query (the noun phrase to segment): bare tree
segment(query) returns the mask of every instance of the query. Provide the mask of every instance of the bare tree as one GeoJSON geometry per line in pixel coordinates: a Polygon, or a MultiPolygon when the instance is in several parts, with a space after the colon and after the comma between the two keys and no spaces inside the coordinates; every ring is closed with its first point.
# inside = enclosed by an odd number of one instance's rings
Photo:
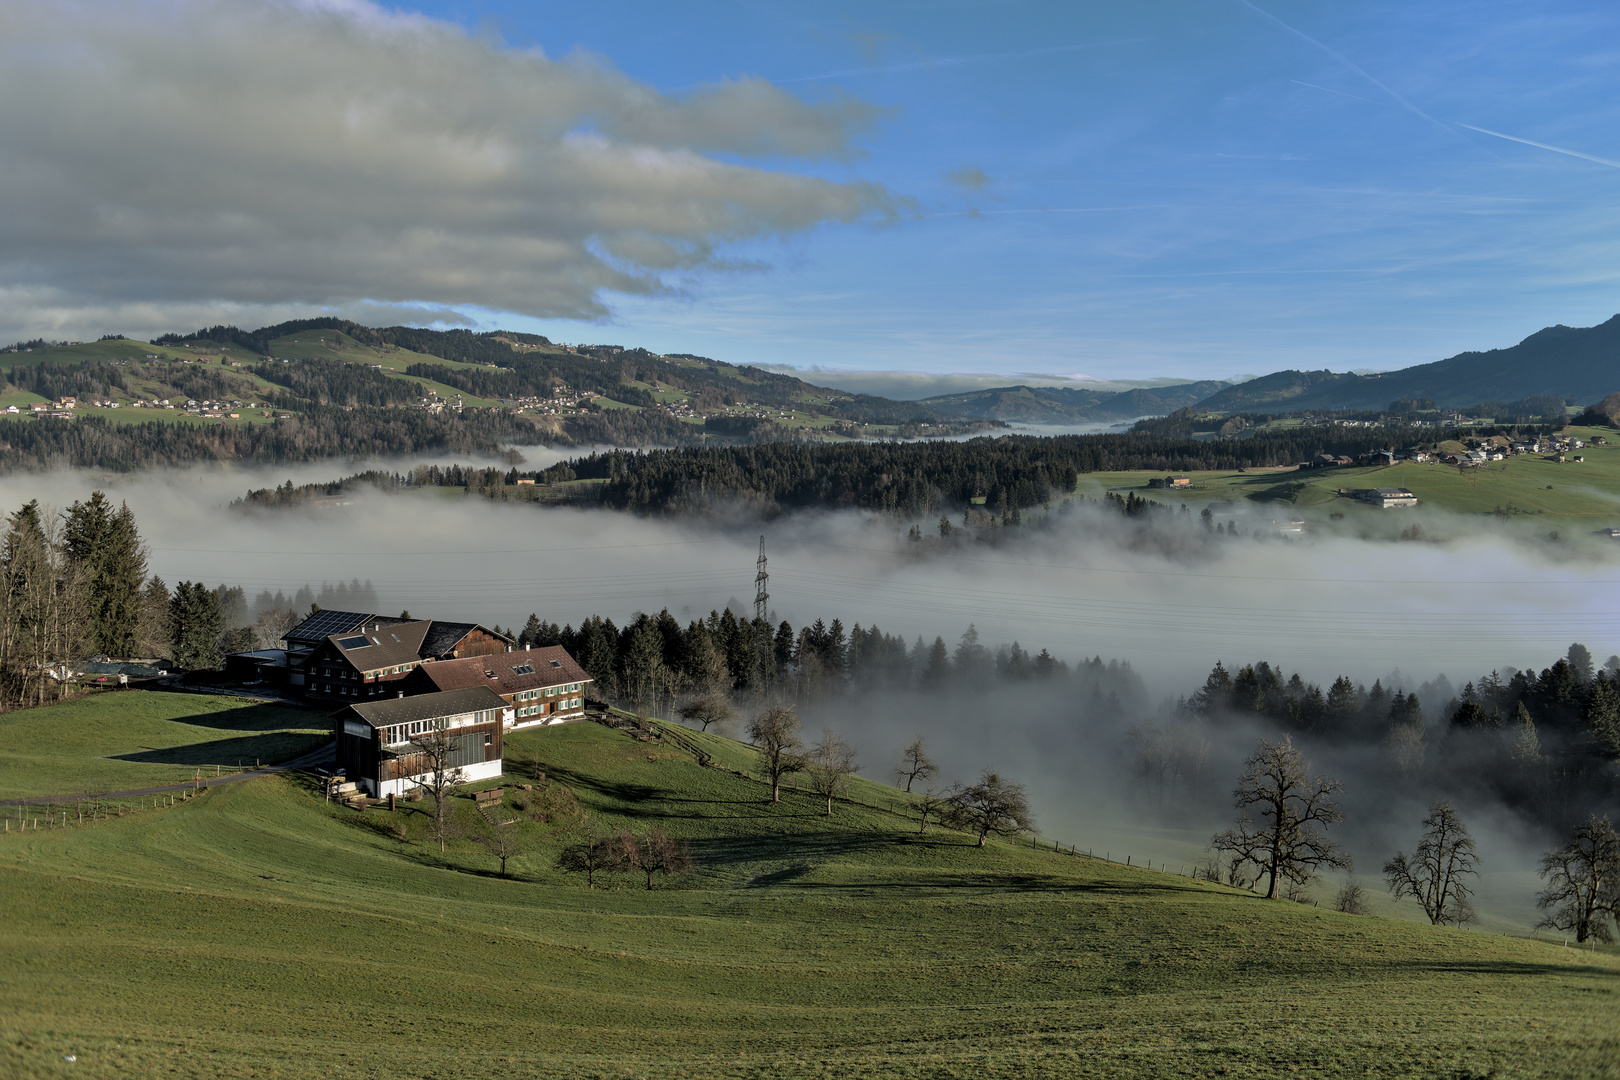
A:
{"type": "Polygon", "coordinates": [[[1335,897],[1334,904],[1335,910],[1344,913],[1361,915],[1367,913],[1365,890],[1361,884],[1353,878],[1340,887],[1335,897]]]}
{"type": "Polygon", "coordinates": [[[1133,726],[1130,737],[1133,771],[1156,793],[1161,806],[1167,788],[1187,777],[1194,777],[1202,773],[1208,756],[1208,743],[1188,726],[1162,727],[1150,720],[1133,726]]]}
{"type": "Polygon", "coordinates": [[[1023,786],[1003,779],[997,773],[986,771],[976,785],[955,788],[947,800],[953,825],[977,835],[978,845],[983,847],[989,835],[1012,835],[1035,828],[1035,824],[1023,786]]]}
{"type": "Polygon", "coordinates": [[[1321,866],[1349,869],[1351,859],[1325,835],[1325,828],[1344,819],[1334,797],[1343,787],[1337,780],[1310,776],[1303,755],[1286,739],[1282,742],[1263,741],[1245,763],[1245,770],[1234,793],[1235,804],[1242,812],[1234,828],[1214,836],[1210,846],[1230,857],[1235,875],[1250,865],[1267,880],[1266,898],[1275,899],[1281,894],[1283,881],[1305,884],[1321,866]],[[1257,806],[1261,820],[1258,824],[1250,817],[1249,808],[1257,806]]]}
{"type": "Polygon", "coordinates": [[[780,802],[780,789],[783,778],[804,768],[805,762],[800,752],[803,748],[800,736],[800,722],[792,707],[779,705],[767,708],[753,717],[748,726],[747,733],[750,740],[757,745],[765,772],[771,785],[773,802],[780,802]]]}
{"type": "Polygon", "coordinates": [[[1594,816],[1577,828],[1569,843],[1546,854],[1541,861],[1540,874],[1549,884],[1537,897],[1537,906],[1549,914],[1537,925],[1574,933],[1579,944],[1591,939],[1606,943],[1614,939],[1609,920],[1620,914],[1620,836],[1608,818],[1594,816]]]}
{"type": "Polygon", "coordinates": [[[431,720],[431,727],[410,740],[413,748],[409,781],[435,800],[431,829],[442,853],[452,832],[448,801],[455,790],[466,782],[463,770],[452,763],[460,740],[451,736],[446,716],[431,720]]]}
{"type": "Polygon", "coordinates": [[[833,813],[834,798],[847,790],[849,776],[857,770],[857,755],[854,747],[825,728],[822,737],[811,749],[806,760],[806,768],[814,790],[825,797],[827,816],[833,813]]]}
{"type": "Polygon", "coordinates": [[[1424,834],[1412,857],[1399,853],[1385,864],[1383,870],[1391,892],[1398,899],[1408,895],[1417,899],[1433,925],[1465,925],[1477,917],[1470,901],[1471,889],[1463,878],[1477,875],[1474,842],[1449,801],[1434,803],[1423,822],[1424,834]]]}
{"type": "Polygon", "coordinates": [[[507,865],[509,859],[523,853],[527,846],[523,835],[518,828],[516,819],[505,818],[501,805],[497,805],[490,809],[480,808],[480,812],[488,826],[487,832],[477,838],[500,863],[500,872],[503,877],[507,877],[507,865]]]}
{"type": "Polygon", "coordinates": [[[620,835],[603,833],[589,827],[585,832],[583,839],[565,846],[559,853],[556,860],[557,868],[566,872],[586,873],[588,888],[594,888],[594,876],[596,872],[609,871],[622,868],[625,862],[624,852],[626,847],[620,835]]]}
{"type": "Polygon", "coordinates": [[[927,787],[919,800],[914,804],[921,816],[919,835],[925,833],[931,816],[937,821],[941,820],[950,807],[949,802],[932,788],[927,787]]]}
{"type": "Polygon", "coordinates": [[[736,717],[736,712],[724,695],[716,692],[702,694],[680,707],[679,714],[684,721],[700,724],[700,730],[705,731],[712,725],[723,727],[736,717]]]}
{"type": "Polygon", "coordinates": [[[919,781],[926,783],[938,774],[938,768],[927,755],[925,739],[918,735],[903,751],[900,767],[896,771],[898,776],[905,779],[905,792],[910,793],[914,782],[919,781]]]}
{"type": "Polygon", "coordinates": [[[697,864],[691,853],[689,844],[673,840],[660,826],[642,837],[627,837],[619,846],[623,868],[639,870],[645,875],[647,890],[652,890],[653,875],[661,873],[670,876],[691,873],[697,869],[697,864]]]}

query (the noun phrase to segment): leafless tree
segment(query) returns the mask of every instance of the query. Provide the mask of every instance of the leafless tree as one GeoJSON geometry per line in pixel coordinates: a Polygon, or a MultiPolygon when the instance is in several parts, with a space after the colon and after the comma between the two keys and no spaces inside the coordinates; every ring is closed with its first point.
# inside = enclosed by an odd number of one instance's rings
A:
{"type": "Polygon", "coordinates": [[[938,768],[927,755],[925,739],[918,735],[903,751],[900,767],[896,771],[898,776],[905,779],[905,792],[910,793],[914,782],[919,781],[926,783],[938,774],[938,768]]]}
{"type": "Polygon", "coordinates": [[[1003,779],[998,773],[986,771],[977,784],[956,788],[947,800],[953,825],[977,835],[978,846],[983,847],[989,835],[1012,835],[1035,828],[1035,824],[1023,786],[1003,779]]]}
{"type": "Polygon", "coordinates": [[[487,826],[486,832],[476,838],[499,860],[501,876],[506,877],[508,860],[524,852],[527,846],[523,835],[517,826],[517,820],[504,817],[504,807],[497,805],[489,809],[479,808],[487,826]]]}
{"type": "Polygon", "coordinates": [[[1423,823],[1424,835],[1411,858],[1400,852],[1385,864],[1383,870],[1391,892],[1398,899],[1408,895],[1417,899],[1433,925],[1465,925],[1476,918],[1470,901],[1471,889],[1464,879],[1478,874],[1474,867],[1477,858],[1473,840],[1449,801],[1434,803],[1423,823]]]}
{"type": "Polygon", "coordinates": [[[1241,814],[1234,828],[1214,836],[1210,846],[1228,856],[1237,872],[1252,866],[1267,882],[1266,898],[1275,899],[1281,895],[1284,881],[1305,884],[1321,866],[1349,869],[1350,859],[1337,844],[1326,837],[1325,828],[1344,819],[1334,797],[1343,787],[1337,780],[1310,776],[1303,755],[1286,739],[1281,742],[1263,741],[1245,763],[1245,770],[1233,795],[1241,814]],[[1257,807],[1261,819],[1257,825],[1248,811],[1257,807]]]}
{"type": "Polygon", "coordinates": [[[1422,769],[1426,755],[1425,746],[1425,732],[1422,723],[1403,723],[1394,726],[1389,733],[1388,750],[1392,761],[1403,774],[1409,776],[1422,769]]]}
{"type": "Polygon", "coordinates": [[[1202,773],[1208,758],[1208,743],[1189,726],[1162,727],[1150,720],[1133,726],[1130,737],[1133,770],[1157,795],[1162,805],[1165,790],[1173,784],[1202,773]]]}
{"type": "Polygon", "coordinates": [[[700,730],[705,731],[712,725],[723,727],[735,718],[737,712],[723,694],[716,692],[709,692],[692,699],[679,708],[679,714],[684,721],[700,724],[700,730]]]}
{"type": "Polygon", "coordinates": [[[556,867],[566,872],[586,873],[588,888],[594,888],[594,873],[622,868],[625,862],[625,843],[620,835],[603,833],[593,828],[587,828],[582,839],[567,845],[559,853],[556,860],[556,867]]]}
{"type": "Polygon", "coordinates": [[[779,705],[767,708],[754,716],[748,726],[747,733],[750,740],[758,747],[762,764],[772,789],[773,802],[780,802],[780,790],[783,777],[804,770],[805,762],[801,754],[800,721],[792,707],[779,705]]]}
{"type": "Polygon", "coordinates": [[[948,801],[929,786],[914,804],[921,816],[919,835],[925,833],[931,817],[937,821],[941,819],[950,808],[948,801]]]}
{"type": "Polygon", "coordinates": [[[1610,919],[1620,915],[1620,836],[1608,818],[1594,816],[1576,829],[1569,843],[1546,854],[1541,861],[1540,874],[1549,884],[1537,897],[1537,906],[1549,914],[1537,925],[1574,933],[1579,944],[1589,939],[1606,943],[1614,939],[1610,919]]]}
{"type": "Polygon", "coordinates": [[[1367,914],[1367,907],[1365,890],[1361,884],[1352,878],[1340,887],[1335,897],[1334,906],[1337,911],[1350,914],[1367,914]]]}
{"type": "Polygon", "coordinates": [[[857,755],[854,747],[825,728],[822,737],[811,749],[806,760],[806,767],[813,789],[825,798],[827,816],[833,813],[834,799],[847,789],[849,776],[857,770],[857,755]]]}
{"type": "Polygon", "coordinates": [[[408,778],[417,788],[433,798],[434,806],[431,829],[442,853],[452,832],[449,800],[455,789],[466,783],[463,769],[451,764],[460,740],[451,736],[448,726],[448,718],[440,717],[432,721],[431,727],[410,740],[413,747],[410,764],[413,768],[408,778]]]}
{"type": "Polygon", "coordinates": [[[668,876],[692,873],[698,868],[691,853],[689,844],[675,841],[660,826],[644,836],[630,838],[619,846],[623,868],[637,870],[645,874],[647,890],[652,890],[653,875],[661,873],[668,876]]]}

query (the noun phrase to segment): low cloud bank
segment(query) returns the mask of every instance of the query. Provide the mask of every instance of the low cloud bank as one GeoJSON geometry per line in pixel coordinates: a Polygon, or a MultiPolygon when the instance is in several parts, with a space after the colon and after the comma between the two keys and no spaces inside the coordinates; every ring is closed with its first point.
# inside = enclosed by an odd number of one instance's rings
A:
{"type": "MultiPolygon", "coordinates": [[[[801,626],[820,618],[953,645],[971,623],[987,645],[1017,640],[1031,655],[1044,648],[1069,663],[1091,656],[1129,661],[1147,692],[1113,713],[1087,708],[1069,683],[999,684],[947,694],[852,693],[805,705],[806,730],[830,726],[860,747],[865,774],[886,779],[905,741],[924,733],[949,779],[968,780],[990,767],[1029,783],[1047,835],[1119,854],[1191,866],[1209,835],[1231,820],[1230,791],[1244,756],[1273,729],[1249,720],[1198,721],[1190,731],[1208,747],[1201,769],[1171,784],[1157,783],[1133,773],[1133,734],[1141,723],[1179,724],[1174,701],[1195,690],[1218,659],[1230,669],[1262,660],[1326,686],[1336,675],[1412,690],[1444,673],[1455,688],[1493,668],[1545,667],[1582,640],[1599,662],[1620,648],[1611,602],[1620,572],[1610,548],[1575,552],[1435,515],[1392,515],[1366,536],[1263,537],[1269,510],[1254,508],[1236,536],[1210,538],[1194,514],[1155,532],[1097,503],[998,532],[994,543],[910,541],[907,522],[848,512],[801,514],[770,522],[646,519],[604,511],[496,503],[443,490],[393,495],[358,493],[350,506],[277,512],[226,508],[246,488],[331,478],[330,465],[264,472],[202,468],[126,478],[76,472],[0,478],[0,504],[9,510],[36,496],[60,509],[98,488],[131,505],[151,550],[151,570],[167,579],[239,584],[252,594],[353,579],[373,584],[383,609],[520,627],[531,612],[562,625],[601,613],[623,625],[634,612],[668,609],[683,623],[724,607],[751,614],[758,538],[767,534],[772,618],[801,626]],[[1420,521],[1447,542],[1400,542],[1398,529],[1420,521]]],[[[1383,858],[1416,842],[1417,823],[1434,791],[1405,783],[1382,744],[1312,747],[1316,768],[1347,781],[1345,837],[1370,885],[1383,858]]],[[[1530,922],[1534,859],[1551,839],[1482,789],[1449,790],[1479,837],[1488,872],[1480,904],[1518,926],[1530,922]]],[[[1431,732],[1444,721],[1426,704],[1431,732]]]]}

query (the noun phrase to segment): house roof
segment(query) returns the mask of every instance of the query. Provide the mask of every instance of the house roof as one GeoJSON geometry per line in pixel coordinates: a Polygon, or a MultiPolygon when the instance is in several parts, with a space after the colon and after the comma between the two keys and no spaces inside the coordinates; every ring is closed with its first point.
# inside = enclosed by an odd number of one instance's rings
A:
{"type": "Polygon", "coordinates": [[[472,712],[504,708],[506,703],[488,687],[479,687],[359,703],[350,706],[350,710],[374,728],[385,728],[393,725],[430,720],[472,712]]]}
{"type": "Polygon", "coordinates": [[[1383,489],[1373,489],[1371,493],[1373,496],[1383,498],[1408,498],[1413,497],[1411,492],[1406,489],[1398,489],[1387,488],[1383,489]]]}
{"type": "Polygon", "coordinates": [[[286,640],[317,644],[332,635],[354,632],[360,627],[371,625],[386,626],[408,621],[402,618],[355,612],[332,610],[323,610],[315,613],[282,636],[286,640]]]}
{"type": "Polygon", "coordinates": [[[442,691],[478,686],[489,687],[501,695],[565,684],[591,682],[591,678],[560,645],[525,650],[435,662],[418,668],[419,673],[442,691]]]}
{"type": "Polygon", "coordinates": [[[509,643],[513,640],[477,623],[447,622],[434,620],[431,624],[431,628],[422,644],[421,657],[447,657],[466,636],[475,630],[481,630],[509,643]]]}
{"type": "Polygon", "coordinates": [[[431,625],[428,620],[384,624],[379,628],[373,628],[375,624],[364,624],[357,630],[347,633],[334,633],[326,639],[357,669],[364,671],[405,664],[414,664],[423,657],[420,649],[431,625]]]}

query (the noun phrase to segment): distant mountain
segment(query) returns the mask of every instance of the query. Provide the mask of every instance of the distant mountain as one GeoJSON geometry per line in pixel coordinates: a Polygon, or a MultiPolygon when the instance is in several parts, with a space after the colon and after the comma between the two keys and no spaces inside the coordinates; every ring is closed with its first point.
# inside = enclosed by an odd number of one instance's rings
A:
{"type": "Polygon", "coordinates": [[[926,398],[918,403],[940,413],[964,419],[1053,424],[1102,423],[1163,415],[1198,403],[1230,384],[1218,381],[1205,381],[1115,392],[1066,387],[1007,386],[926,398]]]}
{"type": "Polygon", "coordinates": [[[1461,407],[1487,401],[1512,401],[1546,395],[1590,403],[1620,389],[1620,318],[1620,314],[1600,325],[1584,329],[1558,325],[1541,330],[1512,347],[1484,352],[1464,352],[1448,359],[1391,372],[1370,375],[1340,374],[1327,371],[1283,371],[1222,389],[1198,403],[1200,408],[1220,412],[1271,411],[1314,409],[1385,409],[1396,398],[1429,398],[1441,406],[1461,407]]]}

